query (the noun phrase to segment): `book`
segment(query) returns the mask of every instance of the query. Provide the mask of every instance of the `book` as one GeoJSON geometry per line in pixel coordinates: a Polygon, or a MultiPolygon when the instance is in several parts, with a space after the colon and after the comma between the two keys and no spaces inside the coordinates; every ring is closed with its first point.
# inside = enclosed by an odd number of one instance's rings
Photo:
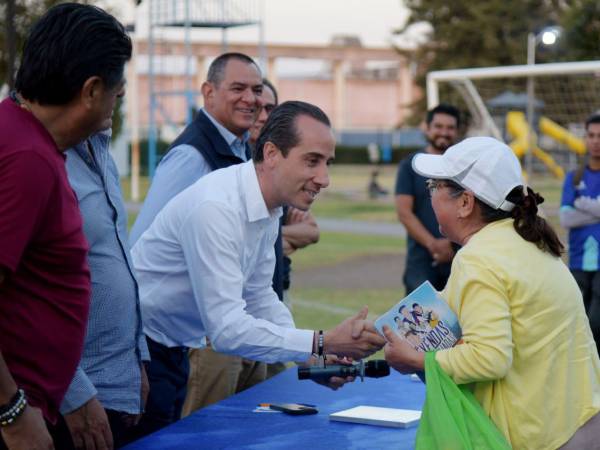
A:
{"type": "Polygon", "coordinates": [[[387,325],[401,337],[413,346],[416,350],[424,352],[452,347],[461,339],[462,332],[456,315],[441,296],[433,287],[430,282],[426,281],[382,315],[375,322],[375,327],[383,336],[383,325],[387,325]]]}
{"type": "Polygon", "coordinates": [[[400,428],[407,428],[418,424],[421,416],[421,411],[369,406],[358,406],[353,408],[333,413],[329,415],[329,420],[338,421],[367,424],[381,426],[400,428]]]}

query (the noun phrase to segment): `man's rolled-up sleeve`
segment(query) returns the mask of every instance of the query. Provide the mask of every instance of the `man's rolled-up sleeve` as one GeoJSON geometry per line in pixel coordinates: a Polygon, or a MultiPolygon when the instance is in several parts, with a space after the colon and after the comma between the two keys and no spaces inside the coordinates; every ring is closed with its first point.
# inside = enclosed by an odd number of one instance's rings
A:
{"type": "Polygon", "coordinates": [[[97,394],[97,390],[89,378],[81,367],[77,367],[74,377],[63,399],[60,409],[61,414],[68,414],[79,408],[91,399],[97,394]]]}

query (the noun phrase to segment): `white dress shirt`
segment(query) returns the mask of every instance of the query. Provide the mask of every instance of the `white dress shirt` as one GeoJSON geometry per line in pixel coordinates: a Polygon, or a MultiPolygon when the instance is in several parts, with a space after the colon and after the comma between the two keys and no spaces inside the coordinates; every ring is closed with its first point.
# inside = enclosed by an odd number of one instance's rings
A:
{"type": "Polygon", "coordinates": [[[306,361],[311,354],[313,343],[313,331],[296,329],[290,312],[278,298],[271,286],[275,262],[274,248],[281,208],[269,211],[262,197],[253,161],[211,172],[176,196],[162,209],[150,227],[140,238],[132,249],[133,262],[138,276],[144,332],[153,340],[167,346],[201,347],[204,337],[208,335],[214,350],[264,362],[289,361],[306,361]]]}

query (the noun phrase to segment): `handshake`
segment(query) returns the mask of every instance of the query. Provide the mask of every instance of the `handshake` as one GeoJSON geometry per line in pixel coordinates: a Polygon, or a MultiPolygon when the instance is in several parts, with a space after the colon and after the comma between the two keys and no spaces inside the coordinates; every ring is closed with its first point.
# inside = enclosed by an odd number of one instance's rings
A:
{"type": "MultiPolygon", "coordinates": [[[[380,335],[372,322],[367,320],[368,310],[366,305],[359,313],[345,320],[331,330],[325,331],[323,335],[323,351],[326,355],[327,364],[341,364],[350,366],[354,360],[360,360],[381,349],[386,343],[386,339],[380,335]]],[[[354,377],[349,370],[346,376],[333,375],[328,380],[308,377],[335,390],[348,382],[354,381],[354,377]]],[[[317,337],[315,332],[314,349],[318,349],[317,337]]],[[[315,364],[314,358],[308,361],[308,367],[315,364]]]]}
{"type": "Polygon", "coordinates": [[[385,345],[386,341],[378,332],[371,321],[367,320],[368,308],[365,306],[358,314],[345,320],[333,329],[324,332],[323,343],[324,352],[338,356],[358,360],[364,358],[379,350],[385,345]]]}

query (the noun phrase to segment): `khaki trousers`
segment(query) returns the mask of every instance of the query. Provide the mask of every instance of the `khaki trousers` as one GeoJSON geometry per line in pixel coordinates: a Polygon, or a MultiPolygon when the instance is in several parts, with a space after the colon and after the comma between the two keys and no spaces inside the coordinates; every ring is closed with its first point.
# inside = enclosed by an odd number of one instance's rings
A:
{"type": "Polygon", "coordinates": [[[198,409],[217,402],[261,382],[266,379],[266,364],[244,359],[237,356],[221,354],[208,347],[200,349],[190,349],[189,354],[190,371],[188,381],[186,399],[182,411],[182,418],[187,416],[198,409]]]}
{"type": "Polygon", "coordinates": [[[267,364],[266,379],[268,379],[286,370],[287,369],[287,365],[286,364],[281,362],[276,362],[278,363],[267,364]]]}

